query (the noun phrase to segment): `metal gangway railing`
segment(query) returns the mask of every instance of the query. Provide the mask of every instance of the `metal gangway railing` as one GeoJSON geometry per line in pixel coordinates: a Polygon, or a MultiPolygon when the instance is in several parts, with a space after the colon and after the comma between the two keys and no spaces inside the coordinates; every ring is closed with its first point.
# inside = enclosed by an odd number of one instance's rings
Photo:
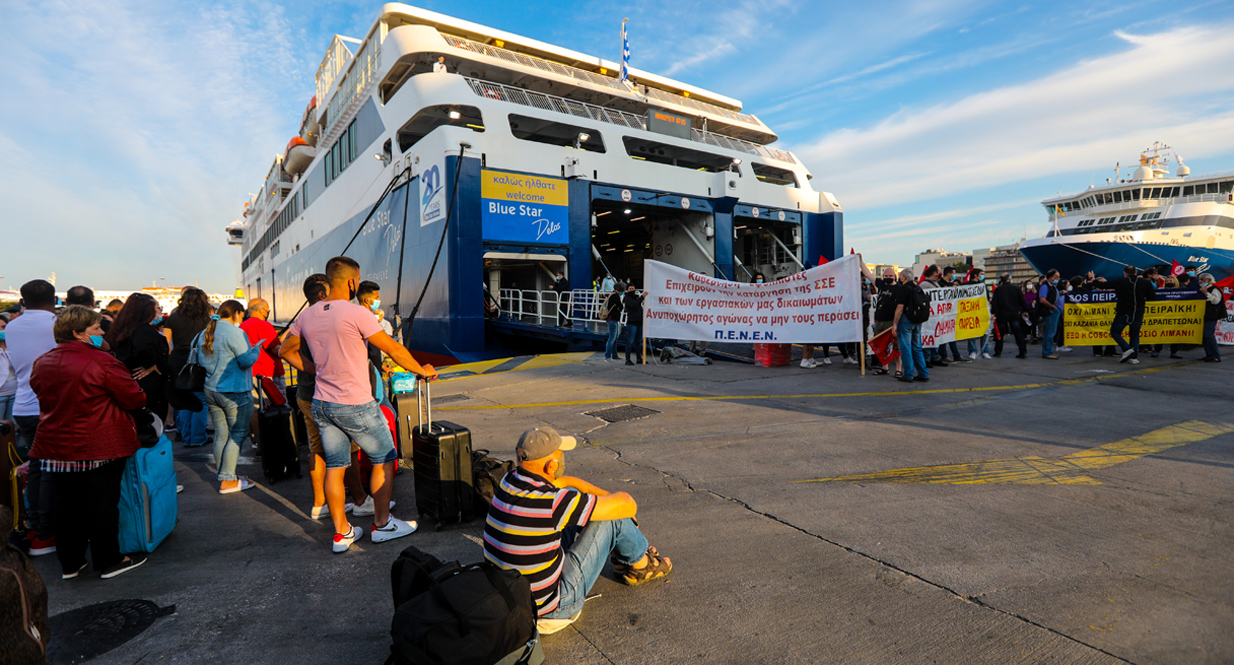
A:
{"type": "MultiPolygon", "coordinates": [[[[500,319],[549,327],[566,327],[602,334],[607,334],[609,324],[605,319],[604,305],[611,292],[578,289],[567,292],[511,289],[500,289],[499,294],[500,319]]],[[[623,310],[620,323],[625,325],[626,317],[623,310]]]]}

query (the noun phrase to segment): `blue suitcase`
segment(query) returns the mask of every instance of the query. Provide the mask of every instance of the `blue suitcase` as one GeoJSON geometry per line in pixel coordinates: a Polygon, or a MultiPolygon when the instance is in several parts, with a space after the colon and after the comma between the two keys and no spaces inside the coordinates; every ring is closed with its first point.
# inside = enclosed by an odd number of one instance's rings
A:
{"type": "Polygon", "coordinates": [[[177,487],[172,446],[166,436],[161,436],[158,443],[152,448],[141,448],[127,461],[121,482],[121,496],[119,506],[119,548],[122,553],[151,552],[170,534],[177,521],[177,487]]]}

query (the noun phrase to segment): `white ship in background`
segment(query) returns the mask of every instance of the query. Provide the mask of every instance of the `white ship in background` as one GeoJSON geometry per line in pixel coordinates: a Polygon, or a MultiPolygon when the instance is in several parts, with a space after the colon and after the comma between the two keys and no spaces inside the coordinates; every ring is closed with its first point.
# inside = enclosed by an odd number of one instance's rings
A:
{"type": "Polygon", "coordinates": [[[1199,273],[1211,272],[1218,281],[1234,274],[1234,171],[1194,177],[1169,146],[1157,143],[1140,155],[1140,164],[1128,179],[1117,178],[1077,194],[1043,200],[1052,227],[1045,237],[1022,242],[1019,249],[1027,261],[1040,273],[1057,268],[1065,279],[1091,271],[1110,279],[1121,276],[1124,265],[1133,265],[1141,269],[1152,266],[1168,268],[1174,263],[1196,265],[1199,273]],[[1171,153],[1178,165],[1174,176],[1169,173],[1171,153]]]}
{"type": "Polygon", "coordinates": [[[561,269],[576,288],[586,288],[606,274],[642,281],[644,259],[659,260],[717,277],[750,281],[758,271],[773,279],[798,271],[808,262],[842,253],[842,210],[831,195],[811,189],[809,172],[793,154],[770,146],[778,136],[735,99],[611,61],[407,5],[385,4],[364,40],[336,36],[317,72],[316,90],[301,119],[301,130],[269,169],[260,192],[247,203],[243,221],[228,227],[229,243],[241,246],[244,293],[271,301],[274,321],[287,322],[303,302],[302,281],[355,240],[346,253],[360,262],[365,278],[378,282],[387,316],[407,318],[427,283],[408,346],[430,360],[458,359],[486,351],[498,336],[537,336],[569,343],[590,339],[582,329],[532,329],[492,313],[498,293],[545,290],[553,273],[561,269]],[[429,272],[440,242],[445,247],[430,281],[429,272]]]}

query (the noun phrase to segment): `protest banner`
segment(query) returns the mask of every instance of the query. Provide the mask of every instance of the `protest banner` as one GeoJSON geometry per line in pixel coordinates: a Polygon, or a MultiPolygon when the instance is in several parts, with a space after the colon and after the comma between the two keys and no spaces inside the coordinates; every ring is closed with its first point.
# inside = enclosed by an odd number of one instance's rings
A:
{"type": "Polygon", "coordinates": [[[1234,345],[1234,277],[1229,277],[1214,284],[1221,289],[1224,295],[1226,311],[1226,317],[1218,322],[1215,331],[1218,345],[1234,345]]]}
{"type": "MultiPolygon", "coordinates": [[[[1201,344],[1203,331],[1204,299],[1197,291],[1160,289],[1154,295],[1155,299],[1147,302],[1139,336],[1140,344],[1201,344]]],[[[1065,345],[1073,346],[1115,345],[1109,333],[1114,317],[1116,298],[1114,291],[1093,291],[1067,294],[1063,321],[1065,345]]],[[[1130,332],[1126,329],[1122,336],[1129,341],[1130,332]]]]}
{"type": "Polygon", "coordinates": [[[853,342],[862,340],[862,326],[859,257],[850,255],[829,263],[764,284],[729,282],[652,260],[644,261],[645,307],[645,337],[685,340],[770,342],[785,343],[853,342]]]}
{"type": "Polygon", "coordinates": [[[980,283],[938,288],[925,288],[924,290],[931,300],[931,316],[922,326],[922,347],[928,348],[955,341],[979,337],[987,332],[990,326],[990,313],[988,304],[986,284],[980,283]]]}

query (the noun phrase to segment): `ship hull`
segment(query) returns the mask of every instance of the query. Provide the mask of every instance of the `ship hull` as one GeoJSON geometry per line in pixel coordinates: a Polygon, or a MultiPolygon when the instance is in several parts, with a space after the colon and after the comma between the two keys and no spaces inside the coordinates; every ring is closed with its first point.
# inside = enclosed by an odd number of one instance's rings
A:
{"type": "Polygon", "coordinates": [[[1020,251],[1028,263],[1038,272],[1043,274],[1052,269],[1057,269],[1063,278],[1091,273],[1110,279],[1121,277],[1124,266],[1132,265],[1142,269],[1152,266],[1169,267],[1175,261],[1183,265],[1197,265],[1198,273],[1209,272],[1218,280],[1234,275],[1234,258],[1227,257],[1231,252],[1193,247],[1156,244],[1120,242],[1075,242],[1067,243],[1050,242],[1035,245],[1027,244],[1021,246],[1020,251]]]}

